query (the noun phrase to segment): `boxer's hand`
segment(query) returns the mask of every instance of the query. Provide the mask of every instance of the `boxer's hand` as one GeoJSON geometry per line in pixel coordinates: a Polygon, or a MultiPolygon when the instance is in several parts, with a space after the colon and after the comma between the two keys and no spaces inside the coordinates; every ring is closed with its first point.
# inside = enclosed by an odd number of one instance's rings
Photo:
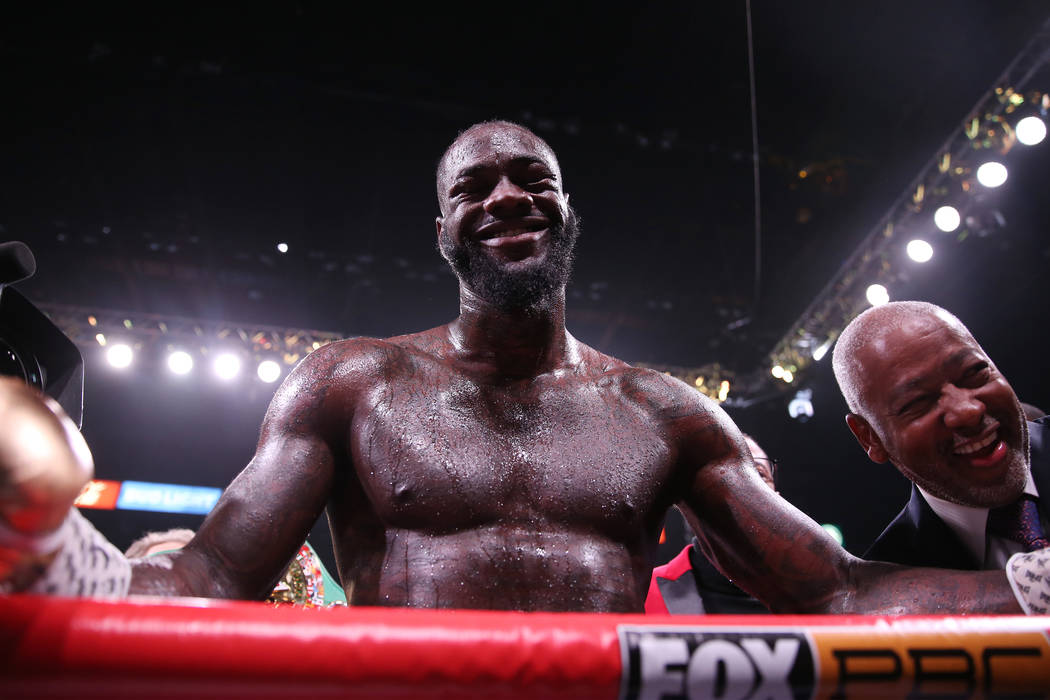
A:
{"type": "MultiPolygon", "coordinates": [[[[18,380],[0,376],[0,527],[19,537],[33,538],[44,537],[53,532],[63,523],[76,497],[93,475],[93,463],[89,449],[73,422],[56,402],[18,380]]],[[[0,544],[0,581],[9,581],[12,577],[25,578],[27,567],[38,569],[44,564],[41,552],[30,552],[10,543],[10,536],[7,545],[0,544]]]]}
{"type": "Polygon", "coordinates": [[[1006,565],[1006,572],[1012,588],[1023,610],[1028,614],[1050,614],[1050,547],[1027,553],[1019,553],[1012,556],[1006,565]]]}

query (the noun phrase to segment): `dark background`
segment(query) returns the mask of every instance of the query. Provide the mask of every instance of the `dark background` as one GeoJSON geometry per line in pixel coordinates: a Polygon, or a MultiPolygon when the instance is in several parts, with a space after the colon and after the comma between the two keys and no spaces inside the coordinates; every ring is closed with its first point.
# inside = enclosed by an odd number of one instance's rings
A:
{"type": "MultiPolygon", "coordinates": [[[[1045,0],[1000,3],[963,0],[863,3],[754,1],[752,6],[761,188],[761,238],[756,240],[746,19],[744,2],[336,5],[316,3],[119,8],[101,3],[6,10],[0,29],[4,103],[1,122],[0,239],[25,241],[37,254],[38,274],[17,287],[36,302],[381,336],[415,331],[448,321],[457,313],[455,282],[434,249],[434,165],[451,138],[474,121],[496,117],[522,121],[548,140],[561,158],[567,189],[584,221],[576,271],[569,290],[569,328],[579,339],[627,361],[694,366],[716,361],[741,373],[760,366],[768,352],[1048,17],[1045,0]]],[[[198,377],[178,381],[145,362],[119,375],[103,365],[97,350],[86,349],[85,434],[96,456],[98,478],[225,486],[250,457],[272,387],[247,379],[231,388],[198,377]]],[[[1009,153],[1010,180],[991,197],[1006,223],[983,236],[932,239],[938,254],[890,295],[938,302],[964,319],[1025,400],[1050,406],[1050,384],[1038,359],[1045,344],[1048,145],[1009,153]]],[[[781,461],[781,492],[815,519],[841,525],[848,549],[862,551],[904,502],[907,487],[893,469],[869,463],[844,425],[844,409],[825,359],[800,382],[814,391],[815,416],[804,424],[787,417],[787,393],[728,412],[781,461]]],[[[199,517],[87,511],[120,547],[147,529],[199,524],[199,517]]],[[[329,563],[326,527],[310,535],[329,563]]],[[[1045,69],[1029,87],[1050,90],[1045,69]]]]}

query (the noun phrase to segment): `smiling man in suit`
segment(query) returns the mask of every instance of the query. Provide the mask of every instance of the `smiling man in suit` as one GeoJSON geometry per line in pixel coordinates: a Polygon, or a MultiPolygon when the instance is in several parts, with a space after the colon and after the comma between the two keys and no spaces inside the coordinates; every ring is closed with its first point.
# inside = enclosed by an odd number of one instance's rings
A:
{"type": "Polygon", "coordinates": [[[1044,425],[1027,422],[1014,390],[960,320],[942,308],[922,302],[896,302],[866,310],[847,327],[837,342],[833,362],[836,378],[849,407],[846,422],[872,461],[893,464],[912,484],[911,500],[865,553],[865,558],[911,565],[974,570],[1002,568],[1013,554],[1047,546],[1045,530],[1050,492],[1050,463],[1044,451],[1044,425]]]}

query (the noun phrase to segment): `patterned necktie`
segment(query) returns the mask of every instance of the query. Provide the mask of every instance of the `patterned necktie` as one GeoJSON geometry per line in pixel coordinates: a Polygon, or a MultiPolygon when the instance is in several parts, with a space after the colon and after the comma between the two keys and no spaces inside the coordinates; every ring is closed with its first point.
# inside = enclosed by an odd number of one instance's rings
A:
{"type": "Polygon", "coordinates": [[[1050,546],[1050,540],[1048,540],[1040,523],[1036,500],[1028,494],[1022,494],[1021,498],[1009,504],[990,510],[987,523],[987,532],[1021,543],[1027,552],[1050,546]]]}

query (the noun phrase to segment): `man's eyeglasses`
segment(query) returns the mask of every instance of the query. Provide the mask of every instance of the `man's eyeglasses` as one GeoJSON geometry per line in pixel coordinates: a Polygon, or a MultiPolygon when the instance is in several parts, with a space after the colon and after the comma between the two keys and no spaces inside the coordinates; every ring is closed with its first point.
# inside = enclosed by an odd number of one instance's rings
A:
{"type": "Polygon", "coordinates": [[[779,464],[779,460],[775,458],[765,457],[753,457],[753,461],[765,463],[768,467],[770,473],[775,483],[777,474],[777,468],[779,464]]]}

